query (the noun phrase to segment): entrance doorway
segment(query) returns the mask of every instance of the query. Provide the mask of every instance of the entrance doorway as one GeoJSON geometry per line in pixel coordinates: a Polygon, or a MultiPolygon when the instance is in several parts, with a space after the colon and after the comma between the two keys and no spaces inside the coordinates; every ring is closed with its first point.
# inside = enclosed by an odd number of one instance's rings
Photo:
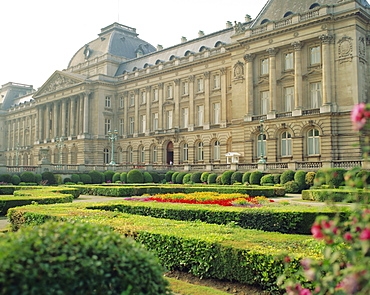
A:
{"type": "Polygon", "coordinates": [[[173,164],[174,156],[173,142],[170,141],[167,145],[166,153],[167,153],[166,159],[166,163],[169,164],[173,164]]]}

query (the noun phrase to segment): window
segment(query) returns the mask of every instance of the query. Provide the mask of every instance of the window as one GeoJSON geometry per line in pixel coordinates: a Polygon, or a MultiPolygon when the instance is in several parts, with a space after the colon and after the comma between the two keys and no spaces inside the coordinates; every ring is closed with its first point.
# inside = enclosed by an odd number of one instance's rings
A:
{"type": "Polygon", "coordinates": [[[120,119],[119,122],[119,124],[120,128],[119,126],[120,133],[122,136],[125,132],[124,131],[124,119],[120,119]]]}
{"type": "Polygon", "coordinates": [[[269,62],[268,58],[265,58],[261,60],[261,75],[264,75],[269,74],[269,62]]]}
{"type": "Polygon", "coordinates": [[[124,97],[121,96],[119,100],[119,104],[120,108],[124,108],[124,97]]]}
{"type": "Polygon", "coordinates": [[[111,131],[111,119],[105,119],[105,135],[108,135],[108,132],[111,131]]]}
{"type": "Polygon", "coordinates": [[[269,109],[269,91],[262,91],[261,94],[261,114],[267,114],[269,109]]]}
{"type": "Polygon", "coordinates": [[[132,147],[129,147],[127,151],[127,162],[129,163],[133,163],[133,152],[132,147]]]}
{"type": "Polygon", "coordinates": [[[109,149],[105,148],[103,152],[103,158],[104,164],[108,164],[110,161],[110,153],[109,149]]]}
{"type": "Polygon", "coordinates": [[[199,126],[203,126],[204,105],[203,107],[203,105],[199,105],[198,107],[197,105],[197,125],[199,126]]]}
{"type": "Polygon", "coordinates": [[[183,151],[182,156],[182,160],[185,162],[189,161],[188,160],[188,144],[186,143],[184,143],[182,151],[183,151]]]}
{"type": "Polygon", "coordinates": [[[220,103],[214,103],[213,106],[213,123],[216,124],[220,124],[220,103]]]}
{"type": "Polygon", "coordinates": [[[317,155],[320,153],[319,146],[319,130],[318,130],[314,128],[308,131],[308,138],[307,136],[308,142],[307,141],[308,150],[308,155],[317,155]]]}
{"type": "Polygon", "coordinates": [[[319,108],[321,105],[321,82],[310,83],[310,100],[311,108],[319,108]]]}
{"type": "Polygon", "coordinates": [[[158,101],[158,88],[154,88],[153,91],[153,101],[158,101]]]}
{"type": "Polygon", "coordinates": [[[133,134],[134,132],[134,117],[130,117],[129,120],[129,134],[133,134]]]}
{"type": "Polygon", "coordinates": [[[182,111],[182,118],[181,123],[182,121],[182,127],[184,128],[188,128],[188,119],[189,109],[187,108],[183,108],[182,111]]]}
{"type": "Polygon", "coordinates": [[[154,163],[158,162],[158,155],[157,146],[153,146],[152,151],[152,162],[154,163]]]}
{"type": "Polygon", "coordinates": [[[173,125],[172,127],[173,119],[173,112],[174,111],[170,110],[166,112],[167,124],[166,124],[167,129],[172,129],[173,125]]]}
{"type": "Polygon", "coordinates": [[[188,81],[183,81],[182,84],[182,95],[187,95],[188,93],[188,87],[189,89],[188,85],[188,81]]]}
{"type": "Polygon", "coordinates": [[[220,87],[220,76],[219,74],[215,74],[214,76],[213,74],[213,89],[219,89],[220,87]]]}
{"type": "Polygon", "coordinates": [[[287,87],[285,88],[284,89],[284,111],[287,112],[292,111],[294,103],[294,87],[287,87]]]}
{"type": "Polygon", "coordinates": [[[134,106],[135,102],[135,94],[134,93],[130,93],[129,98],[129,102],[130,106],[134,106]]]}
{"type": "Polygon", "coordinates": [[[105,107],[107,108],[111,108],[111,97],[110,96],[106,96],[105,99],[105,107]]]}
{"type": "Polygon", "coordinates": [[[204,159],[204,146],[203,142],[198,142],[197,147],[197,160],[199,161],[203,161],[204,159]]]}
{"type": "Polygon", "coordinates": [[[215,141],[214,143],[213,150],[213,159],[216,160],[220,160],[220,143],[219,141],[215,141]]]}
{"type": "Polygon", "coordinates": [[[167,98],[172,98],[173,96],[173,86],[170,84],[168,84],[166,90],[167,88],[167,98]]]}
{"type": "Polygon", "coordinates": [[[141,93],[141,104],[145,104],[146,102],[146,93],[147,92],[143,91],[141,93]]]}
{"type": "Polygon", "coordinates": [[[257,140],[257,157],[260,158],[264,158],[266,155],[266,135],[264,134],[259,134],[257,140]]]}
{"type": "Polygon", "coordinates": [[[153,131],[158,130],[158,113],[154,113],[152,116],[152,127],[153,131]]]}
{"type": "Polygon", "coordinates": [[[281,156],[291,156],[292,154],[292,143],[291,134],[288,132],[283,132],[281,138],[281,156]]]}
{"type": "Polygon", "coordinates": [[[311,65],[317,64],[321,63],[321,48],[320,46],[310,47],[310,59],[311,65]]]}
{"type": "Polygon", "coordinates": [[[198,79],[197,77],[197,92],[203,92],[204,90],[204,82],[203,78],[199,77],[198,79]]]}
{"type": "Polygon", "coordinates": [[[141,146],[143,147],[140,147],[139,152],[139,162],[141,163],[145,163],[145,147],[141,146]]]}
{"type": "Polygon", "coordinates": [[[141,123],[140,129],[141,133],[145,133],[146,127],[146,115],[141,115],[141,118],[140,122],[141,120],[140,125],[141,123]]]}
{"type": "Polygon", "coordinates": [[[284,66],[285,70],[290,70],[294,68],[294,57],[293,52],[289,52],[291,53],[286,53],[285,56],[285,62],[284,66]]]}

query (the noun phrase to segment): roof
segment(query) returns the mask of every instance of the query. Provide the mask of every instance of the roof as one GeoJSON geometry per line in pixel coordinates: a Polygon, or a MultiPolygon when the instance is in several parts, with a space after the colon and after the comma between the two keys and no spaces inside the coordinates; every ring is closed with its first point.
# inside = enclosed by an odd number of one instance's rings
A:
{"type": "Polygon", "coordinates": [[[26,102],[31,100],[32,99],[32,95],[35,91],[32,85],[21,84],[19,83],[10,82],[1,86],[0,90],[0,99],[1,109],[5,109],[4,110],[9,108],[13,105],[26,102]]]}

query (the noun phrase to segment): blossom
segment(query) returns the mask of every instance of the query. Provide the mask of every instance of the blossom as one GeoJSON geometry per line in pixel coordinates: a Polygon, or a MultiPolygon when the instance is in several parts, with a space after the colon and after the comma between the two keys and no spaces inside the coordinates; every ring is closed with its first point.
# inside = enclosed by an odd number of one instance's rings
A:
{"type": "Polygon", "coordinates": [[[353,124],[355,130],[361,130],[364,126],[366,124],[367,118],[370,118],[370,110],[368,110],[365,103],[362,103],[355,105],[351,113],[351,120],[353,124]]]}
{"type": "Polygon", "coordinates": [[[323,239],[324,237],[323,232],[322,234],[322,229],[320,225],[316,223],[314,223],[314,224],[311,228],[311,232],[314,238],[319,239],[323,239]]]}
{"type": "Polygon", "coordinates": [[[343,238],[348,241],[352,240],[352,236],[351,233],[347,232],[343,235],[343,238]]]}
{"type": "Polygon", "coordinates": [[[370,230],[369,228],[365,228],[361,233],[359,238],[361,239],[359,240],[370,240],[370,230]]]}

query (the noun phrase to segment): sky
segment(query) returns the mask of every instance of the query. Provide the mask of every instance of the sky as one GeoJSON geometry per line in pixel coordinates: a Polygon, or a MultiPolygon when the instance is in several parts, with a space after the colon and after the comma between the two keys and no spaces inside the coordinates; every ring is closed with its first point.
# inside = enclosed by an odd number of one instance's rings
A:
{"type": "Polygon", "coordinates": [[[195,0],[178,1],[168,0],[142,0],[138,1],[110,0],[0,0],[0,86],[12,82],[33,85],[35,89],[40,88],[56,70],[66,69],[70,60],[77,51],[87,43],[97,38],[102,28],[116,22],[135,28],[140,38],[155,46],[160,44],[166,48],[180,43],[183,35],[189,40],[197,38],[199,29],[207,34],[224,29],[227,21],[244,22],[245,15],[249,14],[254,19],[267,1],[245,0],[209,0],[205,1],[195,0]]]}

